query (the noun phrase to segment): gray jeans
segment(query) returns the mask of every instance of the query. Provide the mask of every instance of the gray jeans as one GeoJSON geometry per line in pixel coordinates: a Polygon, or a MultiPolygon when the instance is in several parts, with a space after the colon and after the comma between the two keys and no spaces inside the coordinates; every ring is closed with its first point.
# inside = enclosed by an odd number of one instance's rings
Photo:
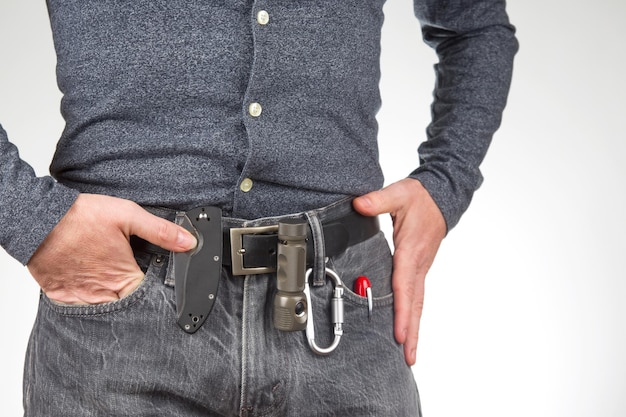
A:
{"type": "MultiPolygon", "coordinates": [[[[273,328],[271,313],[276,278],[274,274],[234,277],[224,268],[216,302],[210,315],[200,330],[190,336],[176,325],[174,288],[170,284],[167,257],[137,253],[137,261],[146,272],[144,281],[136,291],[119,301],[100,305],[80,306],[58,305],[42,295],[26,358],[24,385],[25,416],[351,416],[420,416],[419,397],[412,373],[404,361],[402,348],[396,343],[393,333],[393,298],[391,288],[391,255],[384,235],[380,234],[351,247],[339,256],[329,259],[326,265],[338,273],[346,286],[344,334],[337,349],[328,356],[318,356],[310,350],[303,332],[282,332],[273,328]],[[364,274],[371,279],[374,298],[372,318],[368,320],[367,300],[351,291],[354,279],[364,274]]],[[[328,346],[332,340],[329,308],[333,286],[330,282],[322,287],[311,287],[318,346],[328,346]]],[[[314,215],[322,219],[348,209],[348,204],[315,211],[314,215]]]]}

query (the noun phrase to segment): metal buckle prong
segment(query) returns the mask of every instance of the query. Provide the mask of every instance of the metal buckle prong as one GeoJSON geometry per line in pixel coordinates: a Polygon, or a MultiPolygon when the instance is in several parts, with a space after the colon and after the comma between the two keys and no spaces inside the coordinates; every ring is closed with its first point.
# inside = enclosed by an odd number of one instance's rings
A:
{"type": "Polygon", "coordinates": [[[233,275],[249,275],[269,273],[277,271],[275,267],[256,267],[248,268],[244,267],[243,257],[245,253],[245,249],[243,246],[243,236],[250,234],[261,234],[278,233],[278,224],[274,225],[254,227],[236,228],[230,228],[230,237],[232,272],[233,275]]]}

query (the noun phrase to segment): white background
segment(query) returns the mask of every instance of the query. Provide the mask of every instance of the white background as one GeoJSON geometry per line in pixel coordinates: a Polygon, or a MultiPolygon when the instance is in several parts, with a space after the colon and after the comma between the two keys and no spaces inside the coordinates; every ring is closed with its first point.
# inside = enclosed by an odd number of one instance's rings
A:
{"type": "MultiPolygon", "coordinates": [[[[427,281],[427,298],[415,371],[426,417],[462,416],[619,417],[626,415],[626,304],[625,262],[626,210],[626,143],[624,135],[626,4],[619,0],[521,0],[509,2],[508,10],[522,46],[517,57],[513,85],[503,123],[482,169],[486,180],[458,227],[446,238],[427,281]]],[[[2,0],[0,7],[0,120],[26,161],[44,176],[62,126],[54,73],[55,60],[44,1],[2,0]]],[[[432,92],[434,53],[422,43],[410,0],[388,0],[383,43],[383,109],[380,114],[381,157],[388,183],[404,177],[416,164],[415,146],[424,139],[432,92]]],[[[2,284],[0,310],[2,329],[0,372],[2,415],[20,416],[22,362],[39,292],[26,270],[2,251],[0,257],[2,284]]]]}

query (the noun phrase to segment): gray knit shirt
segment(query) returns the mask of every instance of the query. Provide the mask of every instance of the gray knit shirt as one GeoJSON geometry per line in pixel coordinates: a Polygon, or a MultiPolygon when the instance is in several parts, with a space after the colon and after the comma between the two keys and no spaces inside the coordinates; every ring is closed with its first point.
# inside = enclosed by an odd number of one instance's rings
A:
{"type": "MultiPolygon", "coordinates": [[[[26,264],[37,247],[70,207],[79,192],[107,194],[132,200],[140,204],[186,210],[201,205],[219,205],[229,217],[251,218],[295,212],[329,204],[342,197],[359,195],[381,188],[384,179],[378,162],[376,114],[380,105],[378,85],[383,0],[132,0],[47,0],[57,57],[57,79],[63,96],[61,108],[66,124],[51,165],[51,177],[37,178],[0,128],[0,245],[19,261],[26,264]]],[[[457,223],[482,179],[479,169],[505,105],[517,43],[502,0],[415,0],[415,12],[423,27],[424,40],[438,51],[437,77],[428,140],[419,147],[420,165],[409,175],[421,181],[441,209],[449,229],[457,223]]]]}

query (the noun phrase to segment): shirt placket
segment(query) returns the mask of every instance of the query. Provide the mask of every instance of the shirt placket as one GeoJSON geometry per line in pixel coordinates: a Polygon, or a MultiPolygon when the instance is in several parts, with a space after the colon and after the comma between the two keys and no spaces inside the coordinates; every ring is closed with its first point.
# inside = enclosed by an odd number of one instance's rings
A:
{"type": "Polygon", "coordinates": [[[262,67],[261,62],[267,53],[265,39],[267,31],[272,30],[270,12],[265,1],[258,1],[253,4],[250,22],[252,28],[254,53],[247,90],[244,98],[242,112],[245,127],[248,135],[249,147],[249,155],[238,182],[235,201],[243,204],[255,199],[251,194],[258,190],[254,173],[250,168],[250,161],[255,158],[255,140],[262,136],[261,131],[264,125],[263,120],[271,110],[267,108],[264,100],[266,92],[261,84],[263,77],[268,76],[262,67]]]}

